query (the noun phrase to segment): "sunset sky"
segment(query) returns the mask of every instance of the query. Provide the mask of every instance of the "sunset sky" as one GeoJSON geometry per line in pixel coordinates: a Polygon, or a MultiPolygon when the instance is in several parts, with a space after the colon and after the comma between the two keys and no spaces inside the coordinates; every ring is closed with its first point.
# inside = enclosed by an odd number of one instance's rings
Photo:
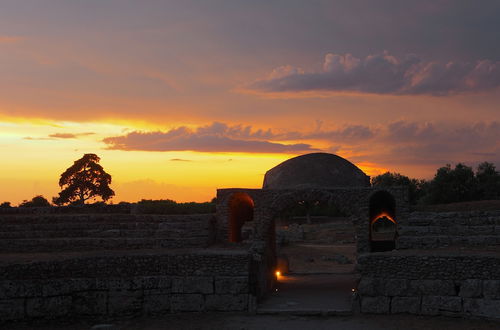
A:
{"type": "Polygon", "coordinates": [[[97,153],[105,170],[113,176],[114,202],[166,198],[182,201],[206,201],[215,196],[216,188],[238,187],[261,188],[265,171],[287,159],[304,153],[322,151],[345,157],[373,176],[391,170],[416,178],[432,178],[437,167],[462,162],[475,167],[482,160],[500,164],[500,1],[422,0],[417,1],[385,0],[304,1],[286,0],[140,0],[57,0],[0,0],[0,202],[18,203],[41,193],[49,200],[59,192],[58,180],[61,173],[85,153],[97,153]]]}

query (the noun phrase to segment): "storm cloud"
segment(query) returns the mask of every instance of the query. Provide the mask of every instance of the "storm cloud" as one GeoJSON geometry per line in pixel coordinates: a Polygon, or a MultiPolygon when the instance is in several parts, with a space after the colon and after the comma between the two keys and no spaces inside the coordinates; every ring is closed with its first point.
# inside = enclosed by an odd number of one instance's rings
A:
{"type": "Polygon", "coordinates": [[[276,69],[265,79],[259,80],[249,85],[250,89],[262,92],[298,92],[319,91],[356,92],[378,94],[413,95],[420,95],[424,94],[439,96],[468,92],[476,92],[490,90],[500,86],[500,62],[485,60],[481,60],[474,62],[458,62],[450,61],[446,63],[439,62],[425,61],[414,55],[408,55],[402,58],[395,57],[385,52],[381,54],[370,55],[363,58],[357,58],[350,54],[327,54],[324,59],[322,69],[316,72],[309,72],[289,66],[283,66],[276,69]]]}

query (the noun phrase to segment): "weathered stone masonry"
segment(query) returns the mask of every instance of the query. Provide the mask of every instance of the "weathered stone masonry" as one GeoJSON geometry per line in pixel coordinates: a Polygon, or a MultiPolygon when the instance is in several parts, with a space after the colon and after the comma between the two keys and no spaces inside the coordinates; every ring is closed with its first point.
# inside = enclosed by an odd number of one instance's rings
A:
{"type": "Polygon", "coordinates": [[[363,313],[406,313],[428,315],[455,315],[494,318],[500,318],[500,255],[496,253],[471,254],[463,253],[444,253],[440,254],[432,253],[424,254],[416,252],[393,252],[379,253],[363,255],[358,258],[358,265],[361,275],[361,280],[358,287],[358,294],[360,299],[355,302],[363,313]]]}

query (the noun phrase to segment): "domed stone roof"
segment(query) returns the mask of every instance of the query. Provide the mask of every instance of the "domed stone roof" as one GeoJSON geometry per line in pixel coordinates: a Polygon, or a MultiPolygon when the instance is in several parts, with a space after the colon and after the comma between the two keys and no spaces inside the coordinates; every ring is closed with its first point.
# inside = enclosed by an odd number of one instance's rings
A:
{"type": "Polygon", "coordinates": [[[263,185],[263,189],[293,189],[316,188],[341,187],[365,187],[370,186],[370,178],[356,166],[347,160],[334,154],[324,153],[311,153],[289,159],[266,172],[263,185]]]}

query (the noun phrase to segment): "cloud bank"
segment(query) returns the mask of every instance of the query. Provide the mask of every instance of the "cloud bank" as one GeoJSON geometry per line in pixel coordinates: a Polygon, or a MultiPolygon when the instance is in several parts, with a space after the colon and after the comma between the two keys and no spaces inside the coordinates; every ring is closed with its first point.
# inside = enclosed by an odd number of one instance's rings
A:
{"type": "Polygon", "coordinates": [[[325,56],[322,69],[317,72],[307,72],[291,66],[284,66],[276,68],[266,79],[259,80],[248,86],[252,90],[265,93],[288,92],[299,92],[314,91],[355,92],[379,94],[410,95],[431,95],[440,96],[465,92],[475,92],[493,89],[500,86],[500,63],[488,60],[482,60],[475,62],[455,62],[451,61],[447,63],[433,62],[427,62],[414,55],[408,55],[403,58],[396,57],[386,52],[380,54],[370,55],[365,58],[357,58],[349,54],[342,55],[330,53],[325,56]]]}
{"type": "MultiPolygon", "coordinates": [[[[431,122],[423,123],[412,121],[395,121],[386,125],[350,125],[334,128],[322,128],[320,124],[313,131],[290,131],[258,130],[251,126],[229,125],[218,122],[192,129],[183,126],[164,132],[132,132],[121,136],[109,137],[103,140],[109,149],[122,150],[222,152],[268,153],[287,153],[298,154],[321,151],[338,153],[355,162],[371,162],[387,168],[397,168],[403,166],[442,166],[447,163],[462,162],[474,163],[485,160],[495,162],[500,168],[500,122],[455,123],[431,122]]],[[[172,161],[181,161],[181,159],[172,159],[172,161]]]]}
{"type": "Polygon", "coordinates": [[[267,139],[273,137],[273,133],[269,130],[265,131],[260,130],[252,131],[251,127],[231,126],[221,123],[215,122],[213,124],[192,129],[183,126],[164,132],[159,131],[153,132],[146,132],[134,131],[122,136],[108,137],[102,141],[108,145],[108,149],[121,150],[164,151],[187,151],[210,152],[233,152],[256,153],[291,153],[312,152],[318,149],[312,148],[310,144],[301,143],[297,144],[286,144],[267,141],[267,139]]]}

